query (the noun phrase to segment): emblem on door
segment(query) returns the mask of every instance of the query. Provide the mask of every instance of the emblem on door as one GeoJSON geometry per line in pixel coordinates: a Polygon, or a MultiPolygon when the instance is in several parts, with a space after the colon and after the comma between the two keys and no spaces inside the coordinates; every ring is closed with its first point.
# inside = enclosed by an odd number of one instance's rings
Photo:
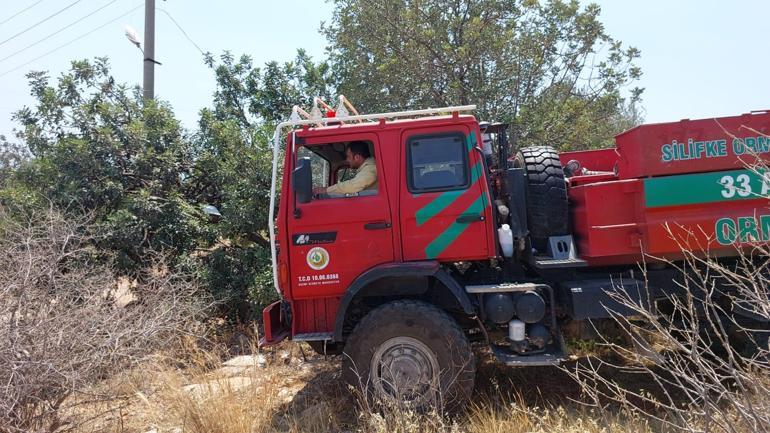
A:
{"type": "Polygon", "coordinates": [[[321,270],[327,267],[329,263],[330,257],[328,251],[322,247],[314,247],[308,251],[306,258],[307,263],[310,268],[314,270],[321,270]]]}

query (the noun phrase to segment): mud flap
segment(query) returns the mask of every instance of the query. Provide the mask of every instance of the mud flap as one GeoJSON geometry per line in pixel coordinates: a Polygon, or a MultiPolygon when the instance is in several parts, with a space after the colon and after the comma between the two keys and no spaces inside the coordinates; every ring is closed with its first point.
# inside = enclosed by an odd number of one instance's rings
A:
{"type": "Polygon", "coordinates": [[[264,334],[259,341],[259,347],[271,346],[279,343],[288,337],[291,332],[283,311],[282,301],[276,301],[266,307],[263,311],[264,334]]]}

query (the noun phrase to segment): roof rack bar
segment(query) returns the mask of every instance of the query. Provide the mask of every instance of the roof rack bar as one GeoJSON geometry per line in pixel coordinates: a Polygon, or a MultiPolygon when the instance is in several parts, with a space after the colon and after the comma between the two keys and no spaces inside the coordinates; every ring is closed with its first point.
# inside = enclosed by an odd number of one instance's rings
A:
{"type": "Polygon", "coordinates": [[[430,109],[413,110],[396,112],[316,119],[295,120],[285,121],[278,124],[274,133],[272,147],[273,155],[268,224],[271,249],[272,270],[274,286],[280,297],[283,298],[279,288],[277,264],[277,256],[274,219],[275,215],[276,181],[281,134],[284,128],[304,125],[321,124],[369,120],[392,119],[419,116],[429,116],[444,113],[466,112],[475,110],[477,105],[464,105],[460,106],[453,106],[430,109]]]}
{"type": "Polygon", "coordinates": [[[277,127],[273,138],[272,149],[280,145],[280,135],[283,129],[287,127],[291,127],[316,124],[323,124],[345,122],[350,122],[360,120],[369,120],[392,119],[419,116],[429,116],[443,113],[464,112],[476,110],[476,105],[465,105],[463,106],[453,106],[430,109],[413,110],[396,112],[392,112],[350,116],[315,119],[306,119],[281,122],[277,127]]]}

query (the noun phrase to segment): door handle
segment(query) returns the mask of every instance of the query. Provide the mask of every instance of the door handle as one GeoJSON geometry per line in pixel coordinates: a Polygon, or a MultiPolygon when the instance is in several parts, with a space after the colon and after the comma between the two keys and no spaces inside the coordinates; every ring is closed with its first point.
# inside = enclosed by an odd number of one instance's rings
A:
{"type": "Polygon", "coordinates": [[[483,215],[475,214],[461,214],[456,218],[456,222],[459,223],[470,223],[478,221],[484,221],[484,217],[483,215]]]}
{"type": "Polygon", "coordinates": [[[379,230],[386,229],[391,227],[391,223],[384,221],[378,221],[374,222],[370,222],[363,225],[366,230],[379,230]]]}

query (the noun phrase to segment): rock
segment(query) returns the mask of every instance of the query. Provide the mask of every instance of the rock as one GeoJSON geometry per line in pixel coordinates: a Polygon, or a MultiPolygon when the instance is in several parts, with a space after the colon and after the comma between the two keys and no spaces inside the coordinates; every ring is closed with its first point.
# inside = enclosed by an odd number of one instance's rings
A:
{"type": "Polygon", "coordinates": [[[260,354],[255,355],[248,355],[238,356],[231,359],[223,363],[223,365],[228,366],[239,366],[243,367],[262,366],[267,363],[266,358],[260,354]]]}
{"type": "Polygon", "coordinates": [[[263,368],[267,365],[267,361],[263,355],[260,354],[256,355],[244,355],[235,357],[223,363],[223,367],[219,368],[215,373],[225,376],[229,376],[242,375],[248,370],[256,367],[263,368]]]}
{"type": "Polygon", "coordinates": [[[127,277],[123,276],[117,279],[116,284],[113,288],[106,289],[104,293],[105,297],[111,298],[119,308],[124,308],[139,300],[138,298],[132,289],[136,288],[138,284],[136,280],[131,280],[127,277]]]}

